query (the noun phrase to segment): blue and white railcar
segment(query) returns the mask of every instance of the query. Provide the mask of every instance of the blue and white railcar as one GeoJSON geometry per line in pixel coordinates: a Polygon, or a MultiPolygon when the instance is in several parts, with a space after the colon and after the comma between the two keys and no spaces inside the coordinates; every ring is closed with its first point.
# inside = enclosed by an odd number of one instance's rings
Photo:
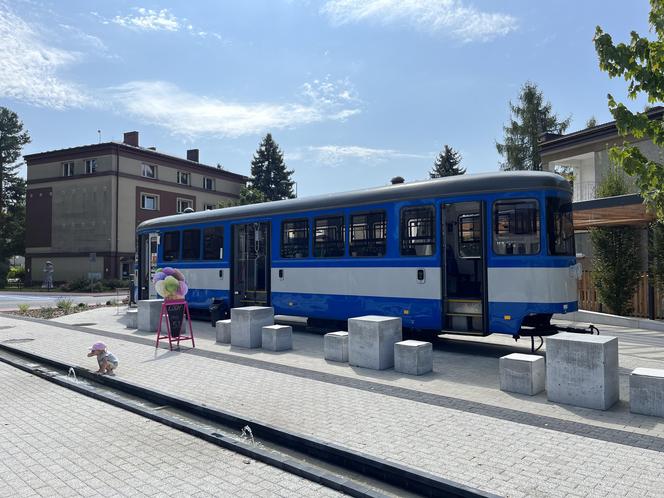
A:
{"type": "Polygon", "coordinates": [[[207,309],[214,300],[222,300],[230,306],[273,305],[276,314],[294,315],[323,320],[341,320],[369,314],[401,317],[405,328],[443,332],[482,335],[501,333],[517,336],[525,330],[550,331],[551,314],[577,311],[577,277],[572,220],[572,192],[569,183],[556,174],[540,172],[507,172],[477,175],[466,175],[334,194],[168,216],[143,222],[137,229],[140,298],[150,297],[150,273],[158,267],[172,266],[184,271],[190,289],[187,299],[191,307],[207,309]]]}

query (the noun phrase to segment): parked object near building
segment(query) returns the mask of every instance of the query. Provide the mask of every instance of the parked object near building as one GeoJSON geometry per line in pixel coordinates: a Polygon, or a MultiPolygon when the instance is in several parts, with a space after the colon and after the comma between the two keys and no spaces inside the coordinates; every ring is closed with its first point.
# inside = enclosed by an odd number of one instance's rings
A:
{"type": "Polygon", "coordinates": [[[57,150],[27,155],[26,256],[27,280],[35,282],[43,281],[42,268],[48,259],[58,268],[57,281],[70,280],[94,274],[104,279],[132,277],[135,249],[135,229],[138,224],[151,218],[183,212],[187,208],[199,210],[216,208],[219,202],[237,199],[247,177],[199,163],[198,149],[188,150],[186,159],[158,152],[153,148],[140,147],[138,132],[125,133],[123,142],[109,142],[57,150]]]}
{"type": "Polygon", "coordinates": [[[192,308],[208,309],[214,299],[227,301],[230,308],[250,306],[273,306],[276,314],[342,321],[367,314],[400,317],[404,328],[482,336],[497,332],[512,335],[555,333],[558,329],[549,322],[552,314],[576,311],[578,268],[576,264],[571,219],[571,186],[561,176],[540,172],[505,172],[479,175],[465,175],[308,198],[292,199],[147,220],[138,227],[138,255],[141,298],[148,297],[147,279],[153,266],[178,266],[191,286],[186,298],[192,308]]]}

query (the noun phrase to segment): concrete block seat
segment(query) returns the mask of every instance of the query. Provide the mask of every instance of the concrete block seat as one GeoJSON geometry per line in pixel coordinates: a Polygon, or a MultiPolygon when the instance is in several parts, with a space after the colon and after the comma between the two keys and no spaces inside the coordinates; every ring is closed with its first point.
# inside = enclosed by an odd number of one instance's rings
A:
{"type": "Polygon", "coordinates": [[[227,344],[231,343],[231,322],[230,318],[225,320],[219,320],[215,323],[216,331],[216,342],[219,343],[227,344]]]}
{"type": "Polygon", "coordinates": [[[664,417],[664,370],[660,369],[641,368],[637,368],[631,372],[629,377],[630,397],[630,412],[638,414],[660,417],[664,417]]]}
{"type": "Polygon", "coordinates": [[[128,328],[137,329],[138,327],[138,309],[136,308],[129,308],[131,309],[127,309],[126,313],[127,323],[126,327],[128,328]]]}
{"type": "Polygon", "coordinates": [[[147,300],[138,300],[138,317],[137,321],[138,329],[142,331],[155,332],[158,327],[163,299],[151,299],[147,300]]]}
{"type": "Polygon", "coordinates": [[[266,350],[275,351],[283,351],[292,349],[292,327],[287,325],[271,325],[262,327],[262,348],[266,350]]]}
{"type": "Polygon", "coordinates": [[[395,370],[402,373],[413,375],[422,375],[431,372],[433,369],[432,343],[414,340],[407,340],[394,343],[394,354],[395,370]]]}
{"type": "Polygon", "coordinates": [[[370,315],[361,317],[352,318],[348,320],[349,348],[349,365],[378,370],[392,368],[394,364],[394,344],[402,340],[402,329],[401,318],[370,315]]]}
{"type": "Polygon", "coordinates": [[[231,346],[247,348],[260,348],[262,344],[262,327],[270,325],[274,325],[274,309],[270,307],[251,306],[231,309],[231,346]]]}
{"type": "Polygon", "coordinates": [[[548,400],[593,409],[607,410],[619,399],[618,346],[617,337],[568,333],[561,333],[546,339],[546,386],[548,400]]]}
{"type": "Polygon", "coordinates": [[[517,353],[513,353],[500,358],[499,363],[500,387],[502,391],[524,394],[532,396],[537,394],[543,391],[545,387],[545,360],[543,356],[517,353]]]}
{"type": "Polygon", "coordinates": [[[349,341],[348,336],[348,332],[344,331],[338,331],[325,334],[324,339],[324,356],[326,360],[338,362],[348,362],[348,348],[349,341]]]}

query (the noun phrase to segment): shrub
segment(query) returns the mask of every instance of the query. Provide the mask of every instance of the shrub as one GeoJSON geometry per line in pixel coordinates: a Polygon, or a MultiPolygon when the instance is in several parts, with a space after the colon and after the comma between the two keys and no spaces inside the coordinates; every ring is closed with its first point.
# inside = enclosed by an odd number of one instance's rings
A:
{"type": "Polygon", "coordinates": [[[54,308],[49,306],[50,307],[41,307],[40,310],[40,314],[42,318],[48,319],[53,318],[54,314],[55,314],[55,310],[54,308]]]}
{"type": "Polygon", "coordinates": [[[20,279],[21,282],[24,282],[25,278],[26,272],[25,268],[18,266],[13,266],[15,267],[11,267],[8,273],[7,278],[15,278],[20,279]]]}
{"type": "Polygon", "coordinates": [[[0,260],[0,288],[3,288],[7,286],[7,279],[9,271],[10,266],[8,262],[3,260],[0,260]]]}
{"type": "Polygon", "coordinates": [[[86,304],[81,302],[80,304],[79,302],[77,306],[80,308],[84,308],[88,306],[86,304]]]}
{"type": "Polygon", "coordinates": [[[29,309],[31,305],[23,303],[18,305],[18,309],[20,314],[25,315],[29,309]]]}
{"type": "Polygon", "coordinates": [[[74,304],[73,300],[72,300],[68,298],[64,298],[57,301],[56,304],[57,308],[61,309],[61,310],[65,311],[66,314],[69,314],[74,304]]]}

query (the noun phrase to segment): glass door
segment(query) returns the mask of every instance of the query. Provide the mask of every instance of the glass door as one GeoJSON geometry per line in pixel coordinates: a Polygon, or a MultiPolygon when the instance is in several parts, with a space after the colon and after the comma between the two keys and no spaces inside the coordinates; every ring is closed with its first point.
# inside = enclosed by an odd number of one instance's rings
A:
{"type": "Polygon", "coordinates": [[[269,246],[269,224],[265,222],[233,225],[233,300],[232,307],[255,306],[269,306],[270,267],[269,246]]]}

